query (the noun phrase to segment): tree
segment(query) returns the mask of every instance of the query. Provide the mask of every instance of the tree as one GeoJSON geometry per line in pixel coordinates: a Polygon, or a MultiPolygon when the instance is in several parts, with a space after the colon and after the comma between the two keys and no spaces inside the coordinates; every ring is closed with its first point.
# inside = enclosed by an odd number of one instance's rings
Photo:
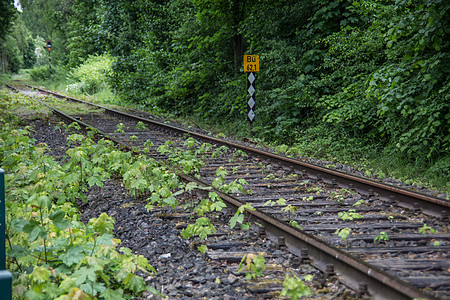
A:
{"type": "Polygon", "coordinates": [[[0,40],[4,39],[6,35],[12,27],[15,16],[17,11],[16,10],[14,6],[14,1],[8,0],[0,0],[0,40]]]}
{"type": "Polygon", "coordinates": [[[8,51],[12,50],[7,48],[11,45],[8,45],[7,42],[6,37],[12,27],[16,12],[13,1],[7,0],[0,0],[0,50],[1,58],[0,56],[1,64],[0,71],[5,72],[9,70],[10,66],[10,62],[8,60],[9,54],[8,51]]]}

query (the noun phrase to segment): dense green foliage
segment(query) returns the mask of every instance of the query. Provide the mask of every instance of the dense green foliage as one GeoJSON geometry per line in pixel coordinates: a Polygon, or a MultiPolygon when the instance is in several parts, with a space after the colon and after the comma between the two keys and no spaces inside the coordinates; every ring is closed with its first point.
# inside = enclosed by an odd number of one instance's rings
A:
{"type": "Polygon", "coordinates": [[[435,162],[449,153],[449,70],[450,62],[448,33],[450,4],[445,1],[320,1],[285,2],[259,2],[250,4],[244,1],[172,1],[168,4],[156,2],[103,1],[102,27],[108,32],[108,47],[116,59],[111,78],[112,87],[127,100],[161,108],[179,115],[196,115],[211,122],[245,121],[245,77],[236,70],[236,53],[260,54],[262,64],[258,79],[256,132],[266,139],[293,144],[314,126],[322,133],[345,139],[359,138],[380,148],[389,147],[388,152],[399,153],[409,159],[419,162],[435,162]],[[243,37],[240,48],[237,36],[243,37]]]}
{"type": "Polygon", "coordinates": [[[97,93],[106,88],[108,84],[107,81],[107,76],[109,73],[111,66],[111,60],[109,56],[91,56],[87,58],[86,62],[72,69],[68,75],[68,79],[70,82],[67,86],[67,90],[75,91],[84,93],[90,95],[97,93]]]}

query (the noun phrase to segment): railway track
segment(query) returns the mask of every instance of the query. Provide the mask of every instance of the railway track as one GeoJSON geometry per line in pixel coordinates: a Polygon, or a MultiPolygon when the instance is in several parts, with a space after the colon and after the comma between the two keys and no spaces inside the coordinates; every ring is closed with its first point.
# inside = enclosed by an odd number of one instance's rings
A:
{"type": "MultiPolygon", "coordinates": [[[[220,197],[236,208],[250,202],[255,209],[246,211],[252,221],[263,225],[267,236],[278,247],[284,247],[297,256],[299,262],[309,262],[329,276],[336,273],[345,284],[362,294],[367,293],[375,299],[400,299],[423,298],[450,299],[450,264],[449,203],[443,200],[299,161],[236,143],[168,125],[152,120],[144,114],[136,116],[99,106],[100,112],[87,116],[69,116],[52,108],[60,116],[71,121],[77,120],[84,126],[91,126],[125,146],[139,148],[149,139],[153,144],[149,153],[160,159],[168,159],[156,150],[170,139],[174,147],[191,152],[205,143],[213,145],[202,154],[204,165],[200,170],[198,179],[181,173],[184,179],[209,186],[217,177],[217,169],[221,168],[226,183],[236,180],[245,180],[248,184],[242,187],[246,190],[227,194],[219,193],[220,197]],[[186,135],[192,138],[186,143],[186,135]],[[137,124],[146,124],[145,128],[137,124]]],[[[208,256],[212,259],[218,259],[215,249],[220,246],[208,244],[208,256]]],[[[76,99],[52,93],[56,97],[91,105],[76,99]]],[[[41,90],[44,94],[50,91],[41,90]]],[[[235,245],[232,249],[240,248],[235,245]]]]}

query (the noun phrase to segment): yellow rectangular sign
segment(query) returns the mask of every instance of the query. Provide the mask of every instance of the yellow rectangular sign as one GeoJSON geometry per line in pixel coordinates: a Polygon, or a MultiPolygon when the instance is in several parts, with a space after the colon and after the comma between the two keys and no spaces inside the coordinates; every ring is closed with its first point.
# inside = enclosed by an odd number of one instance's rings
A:
{"type": "Polygon", "coordinates": [[[244,72],[259,72],[259,55],[244,55],[244,72]]]}

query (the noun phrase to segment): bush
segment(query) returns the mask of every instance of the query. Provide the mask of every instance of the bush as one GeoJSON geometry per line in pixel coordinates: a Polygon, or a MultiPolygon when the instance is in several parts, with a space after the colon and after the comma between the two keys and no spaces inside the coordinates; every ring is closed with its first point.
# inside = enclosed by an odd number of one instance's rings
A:
{"type": "Polygon", "coordinates": [[[67,77],[70,83],[66,85],[66,91],[71,91],[85,93],[91,95],[95,94],[107,88],[108,88],[107,81],[107,77],[109,73],[111,68],[111,64],[112,60],[108,55],[104,55],[100,56],[90,56],[84,63],[73,69],[69,73],[67,77]]]}
{"type": "Polygon", "coordinates": [[[49,67],[47,66],[39,66],[30,70],[29,73],[30,76],[33,81],[44,81],[48,79],[49,77],[49,67]]]}
{"type": "MultiPolygon", "coordinates": [[[[28,73],[31,79],[36,82],[42,82],[46,81],[50,79],[49,69],[48,65],[46,66],[39,66],[29,70],[28,73]]],[[[51,79],[55,81],[60,80],[61,77],[64,77],[65,73],[64,69],[58,66],[53,66],[52,64],[51,71],[51,79]]]]}

